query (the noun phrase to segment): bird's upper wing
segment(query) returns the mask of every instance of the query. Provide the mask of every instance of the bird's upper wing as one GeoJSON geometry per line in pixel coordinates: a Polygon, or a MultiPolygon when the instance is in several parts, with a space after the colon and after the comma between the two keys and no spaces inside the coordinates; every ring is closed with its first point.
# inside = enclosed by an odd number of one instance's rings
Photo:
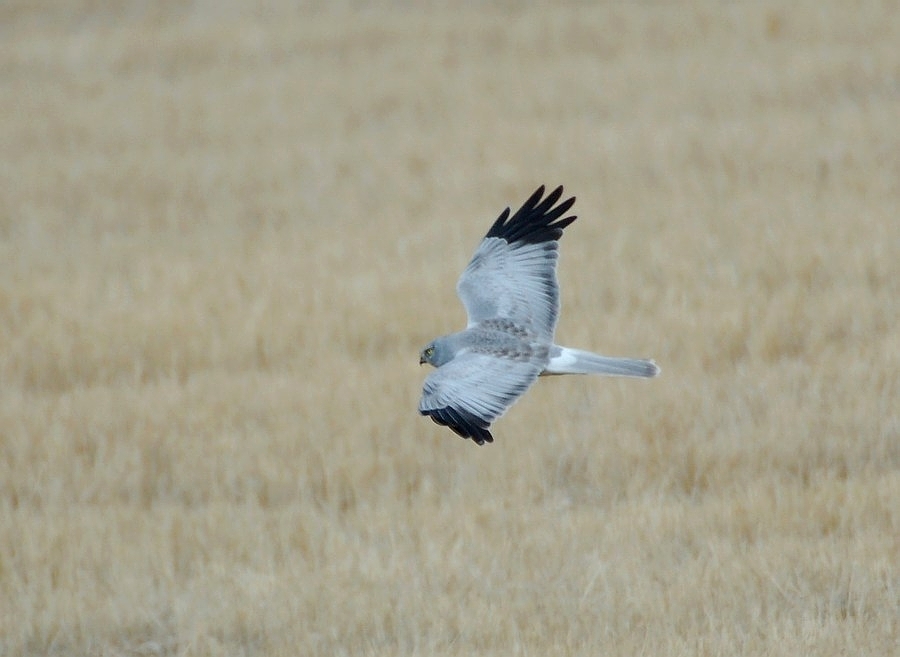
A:
{"type": "Polygon", "coordinates": [[[465,352],[434,371],[425,379],[419,411],[422,415],[429,415],[436,424],[447,426],[460,436],[473,439],[478,444],[494,441],[489,429],[490,424],[507,410],[536,380],[542,368],[541,364],[524,360],[514,360],[476,352],[465,352]]]}
{"type": "Polygon", "coordinates": [[[457,284],[457,292],[467,310],[469,327],[485,319],[498,318],[510,319],[549,341],[553,337],[559,310],[559,299],[556,269],[558,254],[558,241],[565,227],[575,220],[575,215],[562,218],[575,202],[574,196],[556,205],[564,192],[561,185],[542,200],[544,189],[542,185],[510,219],[509,207],[502,213],[489,230],[457,284]]]}

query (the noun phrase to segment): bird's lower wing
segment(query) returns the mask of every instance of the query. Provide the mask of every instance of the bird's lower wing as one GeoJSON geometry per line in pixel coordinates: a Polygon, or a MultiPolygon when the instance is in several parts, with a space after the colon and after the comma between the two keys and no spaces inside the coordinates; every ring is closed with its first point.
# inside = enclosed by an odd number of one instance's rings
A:
{"type": "Polygon", "coordinates": [[[464,438],[471,438],[477,443],[492,442],[493,438],[489,430],[490,424],[504,413],[536,380],[542,368],[539,364],[526,361],[513,360],[487,354],[467,352],[434,371],[425,380],[419,410],[421,414],[430,416],[434,422],[446,426],[464,438]]]}

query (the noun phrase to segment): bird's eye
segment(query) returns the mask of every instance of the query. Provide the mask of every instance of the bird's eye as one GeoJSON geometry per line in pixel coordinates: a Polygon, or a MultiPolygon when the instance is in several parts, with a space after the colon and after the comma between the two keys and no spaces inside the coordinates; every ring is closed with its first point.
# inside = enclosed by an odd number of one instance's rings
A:
{"type": "Polygon", "coordinates": [[[426,357],[431,357],[434,352],[434,348],[432,347],[427,347],[424,353],[426,357]]]}

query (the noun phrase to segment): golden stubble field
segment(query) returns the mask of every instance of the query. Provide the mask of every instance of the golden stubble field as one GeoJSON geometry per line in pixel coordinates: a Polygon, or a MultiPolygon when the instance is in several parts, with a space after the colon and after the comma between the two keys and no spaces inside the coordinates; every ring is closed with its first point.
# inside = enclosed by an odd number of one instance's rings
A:
{"type": "Polygon", "coordinates": [[[266,3],[85,3],[4,3],[0,20],[0,655],[893,655],[900,640],[900,24],[892,2],[556,4],[552,10],[457,5],[266,3]],[[491,221],[542,183],[567,186],[580,217],[562,240],[560,342],[614,354],[655,357],[664,374],[652,381],[568,377],[543,380],[494,427],[496,444],[480,449],[417,415],[420,346],[465,322],[454,282],[491,221]]]}

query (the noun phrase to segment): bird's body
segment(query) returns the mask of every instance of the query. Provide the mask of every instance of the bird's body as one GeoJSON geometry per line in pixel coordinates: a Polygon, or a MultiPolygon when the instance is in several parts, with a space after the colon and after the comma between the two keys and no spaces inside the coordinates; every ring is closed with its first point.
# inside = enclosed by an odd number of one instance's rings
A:
{"type": "Polygon", "coordinates": [[[545,342],[525,328],[510,321],[497,319],[498,320],[485,320],[472,327],[445,337],[446,342],[457,349],[454,355],[459,356],[466,350],[476,353],[482,353],[517,361],[529,361],[539,365],[546,365],[549,359],[549,348],[545,342]]]}
{"type": "Polygon", "coordinates": [[[543,374],[596,374],[620,376],[653,377],[660,369],[650,360],[609,357],[557,345],[553,341],[559,310],[556,270],[559,237],[576,216],[561,218],[574,204],[574,196],[557,205],[563,190],[559,187],[542,200],[544,189],[542,185],[510,219],[508,207],[489,230],[457,284],[457,291],[468,312],[467,329],[434,340],[421,352],[420,363],[428,363],[438,368],[425,379],[419,411],[465,438],[471,438],[478,444],[494,441],[488,427],[543,374]]]}

